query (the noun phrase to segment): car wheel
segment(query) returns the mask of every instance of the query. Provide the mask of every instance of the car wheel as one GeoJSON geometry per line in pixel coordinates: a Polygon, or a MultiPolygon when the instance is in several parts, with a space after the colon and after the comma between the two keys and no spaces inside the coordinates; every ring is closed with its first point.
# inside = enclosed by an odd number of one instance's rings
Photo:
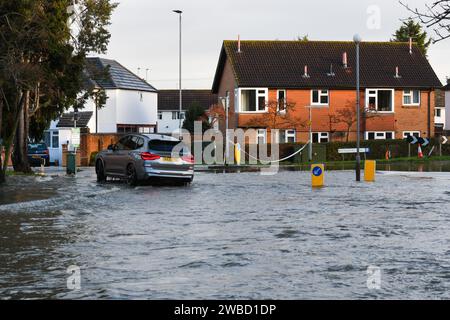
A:
{"type": "Polygon", "coordinates": [[[136,186],[138,181],[137,176],[136,170],[133,164],[129,164],[127,168],[127,181],[128,185],[132,186],[136,186]]]}
{"type": "Polygon", "coordinates": [[[106,182],[107,177],[106,176],[105,174],[103,162],[100,160],[98,160],[96,165],[97,181],[98,182],[106,182]]]}

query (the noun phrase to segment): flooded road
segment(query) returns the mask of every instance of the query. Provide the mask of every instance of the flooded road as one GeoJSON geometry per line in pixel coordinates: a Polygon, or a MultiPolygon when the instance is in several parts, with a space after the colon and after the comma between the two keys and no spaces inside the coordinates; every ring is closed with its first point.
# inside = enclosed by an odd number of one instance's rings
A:
{"type": "Polygon", "coordinates": [[[84,170],[75,178],[61,176],[47,177],[12,177],[12,187],[4,187],[0,201],[0,298],[39,298],[186,299],[306,299],[311,298],[450,299],[450,173],[415,173],[385,172],[377,175],[377,183],[354,183],[354,173],[347,171],[326,172],[326,188],[311,190],[308,172],[285,171],[273,176],[263,176],[255,172],[225,174],[199,173],[190,187],[161,187],[143,186],[131,188],[121,183],[96,184],[93,170],[84,170]],[[81,270],[81,290],[71,290],[67,288],[68,266],[78,266],[81,270]],[[380,289],[368,289],[368,267],[381,268],[380,289]],[[10,198],[19,189],[34,196],[10,198]]]}

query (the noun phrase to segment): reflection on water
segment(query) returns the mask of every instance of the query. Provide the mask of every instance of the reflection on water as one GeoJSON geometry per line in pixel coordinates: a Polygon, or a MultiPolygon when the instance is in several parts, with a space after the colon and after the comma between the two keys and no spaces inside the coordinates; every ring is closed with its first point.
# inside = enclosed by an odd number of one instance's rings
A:
{"type": "MultiPolygon", "coordinates": [[[[401,161],[397,162],[393,161],[389,163],[377,163],[377,171],[394,171],[417,172],[450,172],[450,161],[433,161],[415,162],[401,161]]],[[[204,171],[219,173],[230,173],[253,172],[260,172],[261,168],[253,166],[243,166],[239,167],[235,166],[214,168],[212,165],[209,169],[204,171]]],[[[356,164],[348,162],[344,162],[340,163],[334,163],[326,164],[326,170],[354,170],[356,164]]],[[[312,166],[305,164],[303,165],[283,165],[279,167],[279,171],[309,171],[312,166]]]]}
{"type": "MultiPolygon", "coordinates": [[[[40,183],[32,176],[27,184],[39,195],[51,186],[55,194],[49,198],[17,203],[8,200],[0,205],[0,298],[42,298],[203,299],[299,299],[303,298],[450,299],[450,242],[448,238],[450,223],[448,211],[450,173],[379,172],[375,183],[355,183],[352,171],[327,171],[326,187],[318,190],[311,189],[309,172],[284,171],[270,177],[251,172],[224,174],[197,173],[193,186],[185,187],[161,187],[145,186],[131,188],[122,183],[96,184],[93,169],[80,173],[77,178],[56,177],[46,183],[40,183]],[[81,267],[81,291],[72,291],[67,288],[67,268],[73,265],[81,267]],[[367,269],[370,265],[382,268],[381,290],[367,289],[367,269]]],[[[12,182],[9,188],[25,189],[18,179],[12,182]]]]}

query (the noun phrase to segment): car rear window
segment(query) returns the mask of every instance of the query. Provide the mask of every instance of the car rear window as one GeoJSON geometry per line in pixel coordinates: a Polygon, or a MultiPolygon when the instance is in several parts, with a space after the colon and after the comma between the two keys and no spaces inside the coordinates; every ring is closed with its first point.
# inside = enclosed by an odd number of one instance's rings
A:
{"type": "Polygon", "coordinates": [[[182,142],[178,141],[153,140],[149,141],[149,149],[155,152],[162,153],[172,153],[172,152],[177,145],[181,150],[180,154],[182,155],[186,155],[190,153],[188,148],[186,144],[182,142]]]}

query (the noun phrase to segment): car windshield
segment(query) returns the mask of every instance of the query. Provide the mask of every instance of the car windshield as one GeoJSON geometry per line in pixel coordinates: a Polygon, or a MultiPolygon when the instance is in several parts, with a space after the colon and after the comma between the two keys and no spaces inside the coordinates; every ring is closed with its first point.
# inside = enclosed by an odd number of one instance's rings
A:
{"type": "Polygon", "coordinates": [[[31,151],[44,151],[48,148],[47,147],[45,143],[40,143],[36,144],[30,144],[28,145],[28,149],[29,153],[31,151]]]}
{"type": "Polygon", "coordinates": [[[179,150],[179,155],[182,156],[190,154],[189,150],[186,144],[182,142],[178,141],[153,140],[152,140],[150,141],[149,142],[149,149],[154,152],[156,153],[167,154],[171,154],[174,150],[175,148],[175,151],[179,150]]]}

